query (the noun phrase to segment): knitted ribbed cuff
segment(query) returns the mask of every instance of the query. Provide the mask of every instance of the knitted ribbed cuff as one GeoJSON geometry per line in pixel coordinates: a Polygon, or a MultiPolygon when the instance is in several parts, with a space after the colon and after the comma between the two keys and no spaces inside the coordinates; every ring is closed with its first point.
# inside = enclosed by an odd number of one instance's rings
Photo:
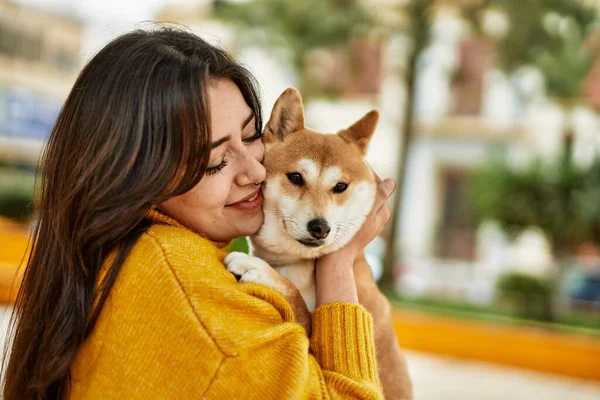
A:
{"type": "Polygon", "coordinates": [[[374,382],[379,382],[378,378],[373,329],[372,317],[362,306],[348,303],[330,303],[319,307],[314,311],[313,316],[311,344],[311,351],[323,369],[340,373],[357,380],[365,379],[374,382]]]}

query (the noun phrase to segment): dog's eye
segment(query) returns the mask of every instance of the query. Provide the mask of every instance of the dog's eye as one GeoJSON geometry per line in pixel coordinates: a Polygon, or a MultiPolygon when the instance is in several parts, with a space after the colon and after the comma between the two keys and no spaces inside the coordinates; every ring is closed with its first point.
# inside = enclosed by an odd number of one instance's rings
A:
{"type": "Polygon", "coordinates": [[[288,180],[293,184],[298,186],[302,186],[304,184],[304,180],[301,174],[297,172],[287,173],[288,180]]]}
{"type": "Polygon", "coordinates": [[[348,187],[348,183],[338,182],[333,189],[333,192],[336,193],[341,193],[345,191],[348,187]]]}

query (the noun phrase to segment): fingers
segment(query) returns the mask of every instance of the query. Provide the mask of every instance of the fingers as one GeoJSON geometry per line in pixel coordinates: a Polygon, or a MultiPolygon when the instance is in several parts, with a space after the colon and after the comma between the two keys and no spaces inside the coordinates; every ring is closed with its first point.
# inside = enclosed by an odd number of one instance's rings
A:
{"type": "Polygon", "coordinates": [[[396,183],[393,179],[389,178],[383,180],[379,185],[382,191],[383,190],[386,197],[389,197],[394,191],[396,187],[396,183]]]}
{"type": "Polygon", "coordinates": [[[394,180],[388,178],[381,182],[378,186],[375,200],[373,205],[373,209],[376,213],[383,205],[387,204],[387,201],[395,189],[396,185],[394,180]]]}
{"type": "MultiPolygon", "coordinates": [[[[379,207],[375,210],[375,213],[374,218],[377,224],[381,224],[381,226],[385,225],[389,220],[391,215],[389,207],[387,202],[388,201],[383,201],[379,207]]],[[[383,199],[387,200],[387,198],[383,199]]]]}
{"type": "Polygon", "coordinates": [[[374,218],[377,225],[382,228],[391,218],[391,213],[387,201],[391,195],[395,191],[396,184],[394,180],[388,178],[381,182],[378,186],[378,191],[376,200],[373,209],[374,207],[375,214],[374,218]]]}
{"type": "Polygon", "coordinates": [[[387,194],[387,198],[395,190],[396,184],[394,180],[389,178],[382,180],[381,178],[372,167],[371,170],[374,176],[376,184],[377,184],[379,189],[381,189],[381,185],[383,182],[387,182],[385,187],[385,188],[390,190],[390,192],[391,193],[387,194]],[[393,186],[386,186],[390,185],[393,184],[393,186]]]}
{"type": "Polygon", "coordinates": [[[382,181],[382,180],[378,174],[371,168],[371,170],[373,173],[375,178],[375,182],[379,185],[382,181]]]}

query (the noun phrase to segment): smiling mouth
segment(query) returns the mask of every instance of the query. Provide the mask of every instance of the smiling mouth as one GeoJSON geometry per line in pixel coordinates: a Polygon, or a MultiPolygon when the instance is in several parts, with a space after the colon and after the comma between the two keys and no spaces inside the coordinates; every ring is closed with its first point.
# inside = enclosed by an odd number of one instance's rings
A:
{"type": "Polygon", "coordinates": [[[236,206],[242,204],[240,203],[250,202],[250,203],[257,200],[257,199],[261,194],[261,189],[258,189],[257,191],[250,195],[234,203],[232,203],[225,206],[229,207],[236,206]]]}
{"type": "Polygon", "coordinates": [[[323,242],[321,241],[310,241],[297,239],[297,242],[307,247],[311,247],[314,248],[319,247],[323,245],[323,242]]]}

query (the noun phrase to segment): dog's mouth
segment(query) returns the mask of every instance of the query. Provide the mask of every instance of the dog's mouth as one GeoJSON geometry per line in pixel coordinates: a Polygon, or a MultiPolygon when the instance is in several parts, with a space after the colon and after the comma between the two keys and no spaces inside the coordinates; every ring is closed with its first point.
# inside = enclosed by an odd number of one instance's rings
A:
{"type": "Polygon", "coordinates": [[[288,234],[289,235],[299,243],[306,247],[315,248],[321,247],[325,244],[325,240],[304,239],[298,239],[293,236],[287,229],[287,225],[284,217],[281,220],[283,224],[283,228],[288,234]]]}
{"type": "Polygon", "coordinates": [[[304,240],[296,239],[299,243],[307,247],[315,248],[318,247],[322,246],[324,243],[324,241],[320,240],[304,240]]]}

